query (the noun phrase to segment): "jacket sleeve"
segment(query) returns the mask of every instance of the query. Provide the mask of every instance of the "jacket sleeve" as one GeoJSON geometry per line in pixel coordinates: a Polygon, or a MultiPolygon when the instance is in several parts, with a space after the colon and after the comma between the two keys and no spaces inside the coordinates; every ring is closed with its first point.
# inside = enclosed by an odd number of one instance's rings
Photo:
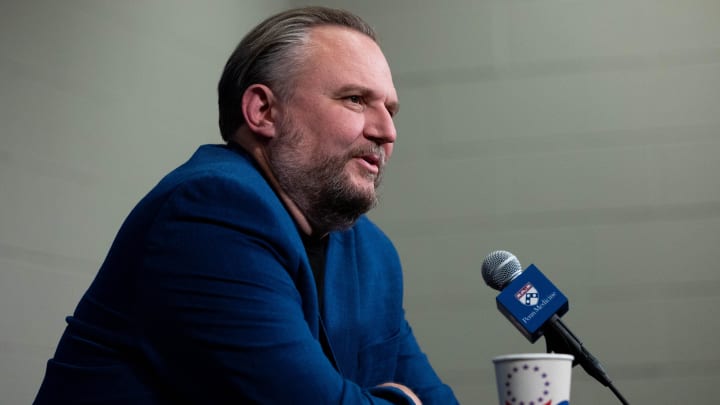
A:
{"type": "Polygon", "coordinates": [[[424,405],[447,405],[458,404],[458,402],[449,386],[444,385],[433,369],[427,357],[421,350],[418,344],[410,326],[407,321],[404,321],[401,331],[403,337],[401,341],[398,356],[398,362],[396,372],[396,380],[410,387],[418,396],[422,401],[424,405]]]}
{"type": "MultiPolygon", "coordinates": [[[[225,178],[205,176],[179,186],[168,199],[145,236],[145,255],[134,293],[143,353],[160,380],[171,391],[178,393],[178,400],[194,403],[331,404],[409,404],[411,400],[398,390],[380,387],[364,389],[338,374],[323,353],[306,320],[307,310],[295,284],[312,281],[297,273],[298,257],[283,242],[288,231],[264,196],[225,178]]],[[[412,339],[408,339],[405,373],[421,361],[413,357],[412,339]]]]}

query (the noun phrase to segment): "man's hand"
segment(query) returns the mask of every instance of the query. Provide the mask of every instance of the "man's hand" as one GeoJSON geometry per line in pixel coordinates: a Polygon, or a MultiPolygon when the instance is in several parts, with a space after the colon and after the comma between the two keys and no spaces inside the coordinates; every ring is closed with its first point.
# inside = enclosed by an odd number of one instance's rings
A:
{"type": "Polygon", "coordinates": [[[416,405],[422,405],[421,401],[414,392],[407,387],[398,383],[389,382],[378,385],[381,386],[392,387],[400,390],[412,399],[413,403],[416,405]]]}

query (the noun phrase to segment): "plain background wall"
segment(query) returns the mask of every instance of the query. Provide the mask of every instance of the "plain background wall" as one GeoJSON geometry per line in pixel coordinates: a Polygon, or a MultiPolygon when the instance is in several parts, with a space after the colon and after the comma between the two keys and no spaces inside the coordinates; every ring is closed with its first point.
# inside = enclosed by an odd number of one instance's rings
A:
{"type": "MultiPolygon", "coordinates": [[[[465,404],[489,404],[497,401],[490,358],[498,354],[545,350],[543,341],[531,346],[495,309],[494,292],[482,283],[479,265],[486,254],[499,248],[515,252],[524,265],[535,263],[572,299],[567,322],[605,365],[621,391],[634,404],[673,404],[711,401],[720,382],[720,352],[716,347],[720,321],[715,315],[720,304],[720,60],[720,2],[713,0],[568,0],[342,1],[314,2],[354,10],[377,28],[401,98],[398,144],[384,184],[381,204],[371,215],[395,241],[406,268],[406,311],[422,344],[436,368],[465,404]]],[[[226,59],[242,35],[260,19],[289,5],[310,4],[296,1],[6,1],[0,5],[0,404],[30,403],[69,315],[94,275],[119,226],[133,205],[168,171],[185,160],[199,144],[218,141],[215,85],[226,59]]],[[[617,403],[610,392],[575,368],[572,401],[590,405],[617,403]]]]}

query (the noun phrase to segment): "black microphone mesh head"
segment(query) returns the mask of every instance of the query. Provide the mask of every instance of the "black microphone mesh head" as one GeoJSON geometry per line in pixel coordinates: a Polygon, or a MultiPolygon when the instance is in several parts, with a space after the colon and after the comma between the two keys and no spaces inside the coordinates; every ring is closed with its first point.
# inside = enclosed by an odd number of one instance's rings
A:
{"type": "Polygon", "coordinates": [[[522,273],[522,268],[518,259],[511,252],[499,250],[491,253],[484,258],[482,265],[482,276],[487,285],[496,290],[500,291],[514,279],[522,273]]]}

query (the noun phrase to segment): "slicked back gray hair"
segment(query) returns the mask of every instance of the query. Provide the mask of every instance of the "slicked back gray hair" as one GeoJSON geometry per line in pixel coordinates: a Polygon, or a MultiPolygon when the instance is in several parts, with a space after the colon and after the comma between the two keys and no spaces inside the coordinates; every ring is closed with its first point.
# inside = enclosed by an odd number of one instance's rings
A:
{"type": "Polygon", "coordinates": [[[314,27],[328,25],[346,27],[362,33],[376,41],[375,30],[359,17],[347,11],[323,7],[305,7],[290,10],[271,16],[259,24],[243,38],[228,60],[218,85],[219,125],[223,139],[228,141],[232,136],[245,122],[241,109],[241,100],[246,89],[253,84],[263,84],[271,88],[278,98],[285,101],[291,97],[297,70],[302,64],[309,32],[314,27]]]}

